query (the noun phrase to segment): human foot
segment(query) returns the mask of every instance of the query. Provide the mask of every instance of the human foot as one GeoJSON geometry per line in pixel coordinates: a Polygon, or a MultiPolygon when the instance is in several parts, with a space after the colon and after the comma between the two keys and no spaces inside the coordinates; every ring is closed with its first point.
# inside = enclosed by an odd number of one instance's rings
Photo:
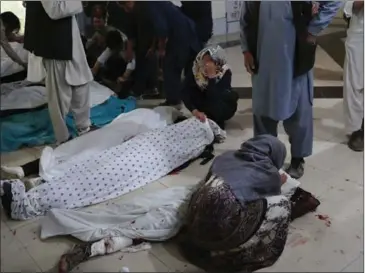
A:
{"type": "Polygon", "coordinates": [[[1,186],[1,202],[4,209],[8,217],[11,218],[11,204],[13,200],[12,196],[11,185],[9,182],[3,182],[1,186]]]}
{"type": "Polygon", "coordinates": [[[18,166],[16,167],[11,167],[3,165],[2,167],[1,165],[2,176],[1,174],[1,179],[12,179],[16,178],[21,179],[25,176],[23,168],[18,166]]]}
{"type": "Polygon", "coordinates": [[[358,152],[363,152],[364,150],[364,135],[362,129],[351,134],[350,138],[348,142],[348,147],[352,150],[358,152]]]}
{"type": "Polygon", "coordinates": [[[302,177],[304,173],[304,168],[305,162],[303,158],[293,158],[292,157],[290,166],[285,170],[287,174],[289,174],[292,178],[297,179],[298,179],[302,177]]]}

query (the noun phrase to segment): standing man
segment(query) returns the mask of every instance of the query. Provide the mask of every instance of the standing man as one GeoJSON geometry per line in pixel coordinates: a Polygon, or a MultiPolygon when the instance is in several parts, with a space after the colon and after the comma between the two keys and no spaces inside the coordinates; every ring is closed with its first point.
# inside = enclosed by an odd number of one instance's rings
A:
{"type": "MultiPolygon", "coordinates": [[[[163,88],[166,95],[166,101],[161,105],[170,106],[174,106],[178,108],[181,106],[181,100],[182,82],[181,78],[183,69],[188,66],[192,67],[193,60],[202,47],[196,33],[194,24],[191,19],[184,15],[179,8],[169,1],[147,1],[147,7],[148,15],[152,23],[158,55],[162,62],[164,83],[163,88]]],[[[125,1],[123,4],[127,12],[133,11],[135,7],[135,1],[125,1]]]]}
{"type": "MultiPolygon", "coordinates": [[[[88,66],[80,34],[75,15],[83,11],[81,1],[28,1],[26,11],[25,36],[24,47],[36,56],[43,59],[43,63],[46,73],[45,78],[48,100],[48,107],[56,139],[58,143],[62,143],[66,141],[70,138],[69,132],[65,122],[65,118],[69,111],[73,112],[76,127],[79,135],[83,134],[89,131],[91,126],[90,117],[89,87],[88,83],[93,79],[90,69],[88,66]]],[[[32,69],[32,64],[30,64],[28,69],[32,69]]]]}
{"type": "Polygon", "coordinates": [[[350,138],[348,144],[349,148],[359,152],[364,150],[364,67],[364,53],[363,49],[364,45],[364,1],[346,1],[344,8],[344,13],[346,17],[351,18],[350,24],[347,32],[347,36],[345,44],[346,53],[344,67],[344,88],[343,92],[344,96],[344,110],[346,130],[350,135],[350,138]]]}
{"type": "Polygon", "coordinates": [[[247,71],[252,75],[252,91],[254,130],[254,135],[267,134],[277,136],[277,126],[279,121],[283,121],[291,146],[291,163],[287,171],[293,178],[300,178],[304,173],[304,158],[312,155],[313,135],[313,112],[312,108],[313,96],[313,75],[312,70],[314,63],[316,44],[316,37],[323,29],[327,27],[342,5],[339,1],[319,2],[318,13],[313,17],[312,2],[300,1],[246,1],[242,7],[240,23],[241,33],[241,45],[247,71]]]}
{"type": "Polygon", "coordinates": [[[212,10],[212,6],[211,1],[181,1],[181,6],[180,8],[183,13],[192,20],[194,21],[196,29],[197,34],[202,45],[205,46],[208,41],[213,35],[213,25],[212,10]]]}
{"type": "Polygon", "coordinates": [[[135,1],[135,6],[131,15],[130,27],[126,33],[130,42],[133,46],[135,54],[136,64],[136,68],[134,75],[135,83],[133,87],[133,92],[135,96],[148,95],[154,95],[158,94],[157,85],[157,81],[158,61],[154,46],[154,33],[151,29],[152,22],[148,12],[148,1],[135,1]]]}

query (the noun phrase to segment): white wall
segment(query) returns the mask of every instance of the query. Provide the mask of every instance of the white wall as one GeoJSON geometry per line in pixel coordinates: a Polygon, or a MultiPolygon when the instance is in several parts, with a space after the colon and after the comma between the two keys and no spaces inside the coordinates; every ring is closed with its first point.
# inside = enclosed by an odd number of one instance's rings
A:
{"type": "Polygon", "coordinates": [[[25,10],[23,6],[22,1],[1,1],[1,12],[10,11],[12,12],[19,17],[21,23],[21,27],[22,27],[21,31],[22,33],[24,29],[25,17],[25,10]]]}
{"type": "Polygon", "coordinates": [[[226,11],[225,2],[224,0],[221,0],[217,1],[212,1],[212,13],[213,19],[225,18],[226,14],[225,15],[226,11]]]}

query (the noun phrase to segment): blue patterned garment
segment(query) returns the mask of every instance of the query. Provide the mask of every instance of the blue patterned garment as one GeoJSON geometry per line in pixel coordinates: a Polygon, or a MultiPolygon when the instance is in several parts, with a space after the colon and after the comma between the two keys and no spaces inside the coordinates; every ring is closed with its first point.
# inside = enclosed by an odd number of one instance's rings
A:
{"type": "MultiPolygon", "coordinates": [[[[48,108],[36,111],[18,114],[15,114],[1,119],[1,152],[11,152],[25,146],[30,147],[54,143],[55,141],[52,125],[49,115],[48,108]]],[[[91,110],[91,120],[94,125],[98,127],[102,127],[110,122],[115,118],[122,113],[126,113],[136,109],[136,99],[131,97],[124,100],[112,96],[102,104],[92,107],[91,110]]],[[[67,125],[72,136],[76,136],[76,131],[73,120],[72,114],[69,114],[66,119],[67,125]]]]}

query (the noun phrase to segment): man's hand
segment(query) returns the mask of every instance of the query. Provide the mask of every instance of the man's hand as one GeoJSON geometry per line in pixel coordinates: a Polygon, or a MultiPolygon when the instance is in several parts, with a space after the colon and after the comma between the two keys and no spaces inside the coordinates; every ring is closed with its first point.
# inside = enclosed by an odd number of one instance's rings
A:
{"type": "Polygon", "coordinates": [[[146,58],[151,58],[155,53],[155,49],[152,47],[148,49],[146,54],[146,58]]]}
{"type": "Polygon", "coordinates": [[[166,50],[163,48],[158,50],[158,55],[160,59],[164,58],[166,53],[166,50]]]}
{"type": "Polygon", "coordinates": [[[307,39],[307,42],[314,45],[315,43],[316,45],[316,36],[313,35],[309,33],[307,35],[306,41],[307,39]]]}
{"type": "Polygon", "coordinates": [[[254,73],[255,66],[254,62],[254,59],[251,53],[247,51],[243,53],[244,55],[244,62],[247,72],[251,74],[252,76],[254,73]]]}
{"type": "Polygon", "coordinates": [[[118,77],[117,82],[118,83],[122,83],[126,82],[126,79],[122,76],[120,77],[118,77]]]}
{"type": "Polygon", "coordinates": [[[202,112],[199,111],[195,109],[195,110],[192,111],[192,113],[194,116],[195,117],[202,122],[205,122],[206,120],[206,115],[202,112]]]}

